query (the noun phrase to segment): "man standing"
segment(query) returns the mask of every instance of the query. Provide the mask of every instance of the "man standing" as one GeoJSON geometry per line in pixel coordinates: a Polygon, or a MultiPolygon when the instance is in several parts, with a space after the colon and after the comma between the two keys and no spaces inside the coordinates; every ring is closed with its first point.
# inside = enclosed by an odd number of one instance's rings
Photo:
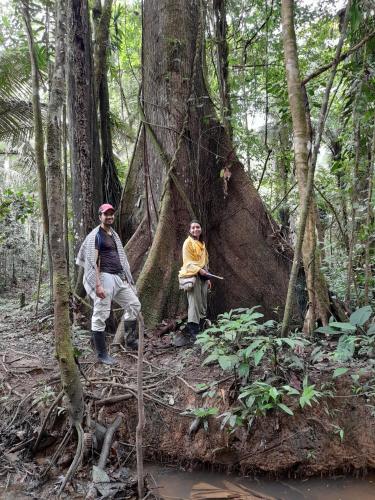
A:
{"type": "Polygon", "coordinates": [[[124,310],[124,331],[126,347],[136,351],[138,347],[138,338],[136,330],[136,319],[141,307],[135,288],[128,261],[118,234],[113,229],[115,209],[109,204],[104,204],[99,207],[99,219],[101,224],[91,231],[85,239],[78,253],[76,263],[84,268],[83,284],[87,293],[94,300],[94,306],[91,324],[92,336],[98,360],[103,363],[111,365],[115,363],[115,359],[108,355],[105,340],[105,322],[110,314],[112,301],[118,303],[124,310]]]}

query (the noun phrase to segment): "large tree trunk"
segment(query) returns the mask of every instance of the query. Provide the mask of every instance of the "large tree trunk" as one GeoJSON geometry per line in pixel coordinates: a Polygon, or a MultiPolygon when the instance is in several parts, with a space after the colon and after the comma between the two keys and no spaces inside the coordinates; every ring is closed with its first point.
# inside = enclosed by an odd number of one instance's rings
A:
{"type": "Polygon", "coordinates": [[[69,279],[67,267],[65,241],[63,237],[64,231],[64,202],[62,166],[61,162],[62,156],[61,142],[62,132],[62,115],[65,92],[64,70],[65,64],[65,47],[64,40],[65,26],[62,0],[57,5],[55,62],[48,111],[47,134],[48,186],[49,216],[51,232],[50,237],[54,282],[54,325],[56,349],[56,354],[60,367],[62,386],[67,396],[70,407],[70,417],[73,424],[79,427],[82,421],[84,408],[83,399],[83,391],[77,366],[75,362],[70,330],[69,303],[69,279]]]}
{"type": "Polygon", "coordinates": [[[145,235],[145,214],[150,214],[152,228],[157,229],[137,284],[146,321],[150,326],[164,317],[173,316],[185,306],[185,295],[178,291],[177,274],[181,264],[181,246],[187,234],[192,212],[201,220],[208,244],[211,271],[224,275],[225,282],[216,282],[210,300],[211,315],[235,307],[261,305],[267,317],[275,317],[275,308],[284,304],[288,281],[290,254],[286,257],[278,247],[273,222],[267,214],[259,196],[235,155],[229,136],[217,119],[206,88],[202,72],[202,47],[204,32],[204,15],[199,0],[150,0],[144,3],[143,100],[146,134],[140,137],[128,178],[122,208],[122,228],[134,231],[139,224],[143,225],[128,242],[127,249],[131,262],[135,262],[148,248],[149,239],[145,235]],[[145,178],[153,179],[146,199],[143,183],[145,178]],[[171,176],[166,175],[172,163],[171,176]],[[138,231],[144,244],[139,244],[138,231]]]}
{"type": "MultiPolygon", "coordinates": [[[[309,151],[308,146],[311,140],[308,128],[308,117],[306,113],[299,70],[297,49],[293,18],[293,0],[282,0],[282,14],[283,36],[288,92],[293,125],[295,163],[301,206],[307,194],[307,182],[309,167],[309,151]]],[[[311,332],[314,327],[316,320],[320,320],[323,324],[327,324],[330,314],[328,288],[321,270],[320,256],[316,244],[317,211],[314,193],[312,193],[309,206],[302,248],[302,258],[305,272],[309,302],[308,322],[304,330],[311,332]]]]}
{"type": "Polygon", "coordinates": [[[120,202],[122,187],[120,182],[118,176],[113,154],[110,118],[110,108],[107,73],[108,67],[107,63],[109,40],[109,28],[111,16],[112,0],[105,0],[103,9],[101,0],[96,0],[93,12],[93,16],[95,24],[95,85],[99,104],[100,118],[100,128],[102,159],[102,189],[103,199],[117,208],[120,202]]]}
{"type": "Polygon", "coordinates": [[[95,100],[91,38],[88,4],[87,0],[67,0],[67,62],[68,104],[69,136],[72,174],[74,242],[76,251],[89,231],[93,228],[97,220],[98,208],[102,201],[102,184],[99,143],[95,100]]]}

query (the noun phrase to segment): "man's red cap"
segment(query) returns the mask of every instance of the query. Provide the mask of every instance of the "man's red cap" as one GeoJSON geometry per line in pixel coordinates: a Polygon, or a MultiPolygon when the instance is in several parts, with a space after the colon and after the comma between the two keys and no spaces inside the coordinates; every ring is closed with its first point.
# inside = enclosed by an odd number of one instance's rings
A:
{"type": "Polygon", "coordinates": [[[106,212],[110,210],[114,211],[115,213],[115,210],[113,206],[111,204],[105,203],[106,204],[102,204],[99,208],[99,214],[105,213],[106,212]]]}

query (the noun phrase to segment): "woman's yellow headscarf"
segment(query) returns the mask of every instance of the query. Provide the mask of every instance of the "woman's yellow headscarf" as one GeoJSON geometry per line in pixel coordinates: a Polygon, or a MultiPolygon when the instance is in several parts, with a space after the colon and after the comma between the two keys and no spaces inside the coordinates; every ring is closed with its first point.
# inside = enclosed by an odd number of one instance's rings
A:
{"type": "Polygon", "coordinates": [[[199,270],[207,266],[208,262],[208,253],[205,246],[205,243],[195,239],[190,236],[184,241],[183,247],[183,265],[179,273],[179,278],[185,278],[193,276],[197,274],[199,270]]]}

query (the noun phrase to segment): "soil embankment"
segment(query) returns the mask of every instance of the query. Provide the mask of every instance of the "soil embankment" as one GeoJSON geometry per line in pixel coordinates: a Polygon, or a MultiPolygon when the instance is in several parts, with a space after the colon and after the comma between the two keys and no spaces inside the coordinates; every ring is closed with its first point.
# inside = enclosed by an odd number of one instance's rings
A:
{"type": "MultiPolygon", "coordinates": [[[[147,333],[144,369],[144,388],[146,423],[144,442],[146,459],[152,462],[180,465],[190,469],[203,467],[223,471],[295,477],[330,474],[336,472],[363,474],[375,467],[375,424],[371,398],[353,393],[350,372],[335,380],[328,376],[329,368],[322,363],[309,369],[310,383],[327,390],[327,395],[303,410],[291,404],[294,416],[273,409],[264,416],[256,417],[251,428],[241,427],[232,432],[221,428],[221,414],[238,404],[234,377],[216,366],[202,366],[202,358],[198,345],[188,349],[169,347],[168,337],[159,338],[156,332],[147,333]],[[215,406],[219,414],[198,419],[182,413],[215,406]],[[203,397],[199,383],[215,384],[215,395],[203,397]]],[[[41,475],[65,433],[67,426],[67,419],[60,402],[49,418],[37,452],[32,451],[39,428],[60,391],[58,367],[53,354],[52,316],[44,313],[36,319],[30,306],[20,310],[16,300],[2,297],[0,305],[1,349],[0,369],[1,385],[1,435],[0,462],[2,473],[2,486],[23,482],[30,484],[41,475]]],[[[122,415],[122,423],[113,442],[107,467],[113,474],[131,465],[135,458],[136,398],[136,355],[122,351],[116,354],[118,365],[112,368],[97,364],[90,348],[88,331],[75,330],[74,341],[81,351],[80,362],[90,420],[107,427],[117,415],[122,415]]],[[[68,467],[74,455],[74,438],[51,469],[48,478],[53,484],[68,467]]],[[[85,463],[77,477],[78,482],[90,479],[92,464],[98,460],[94,449],[89,449],[85,455],[85,463]]],[[[367,381],[371,375],[363,368],[362,375],[367,381]]],[[[298,373],[290,373],[290,378],[298,380],[298,373]]],[[[267,369],[266,365],[259,368],[258,374],[267,369]]]]}

